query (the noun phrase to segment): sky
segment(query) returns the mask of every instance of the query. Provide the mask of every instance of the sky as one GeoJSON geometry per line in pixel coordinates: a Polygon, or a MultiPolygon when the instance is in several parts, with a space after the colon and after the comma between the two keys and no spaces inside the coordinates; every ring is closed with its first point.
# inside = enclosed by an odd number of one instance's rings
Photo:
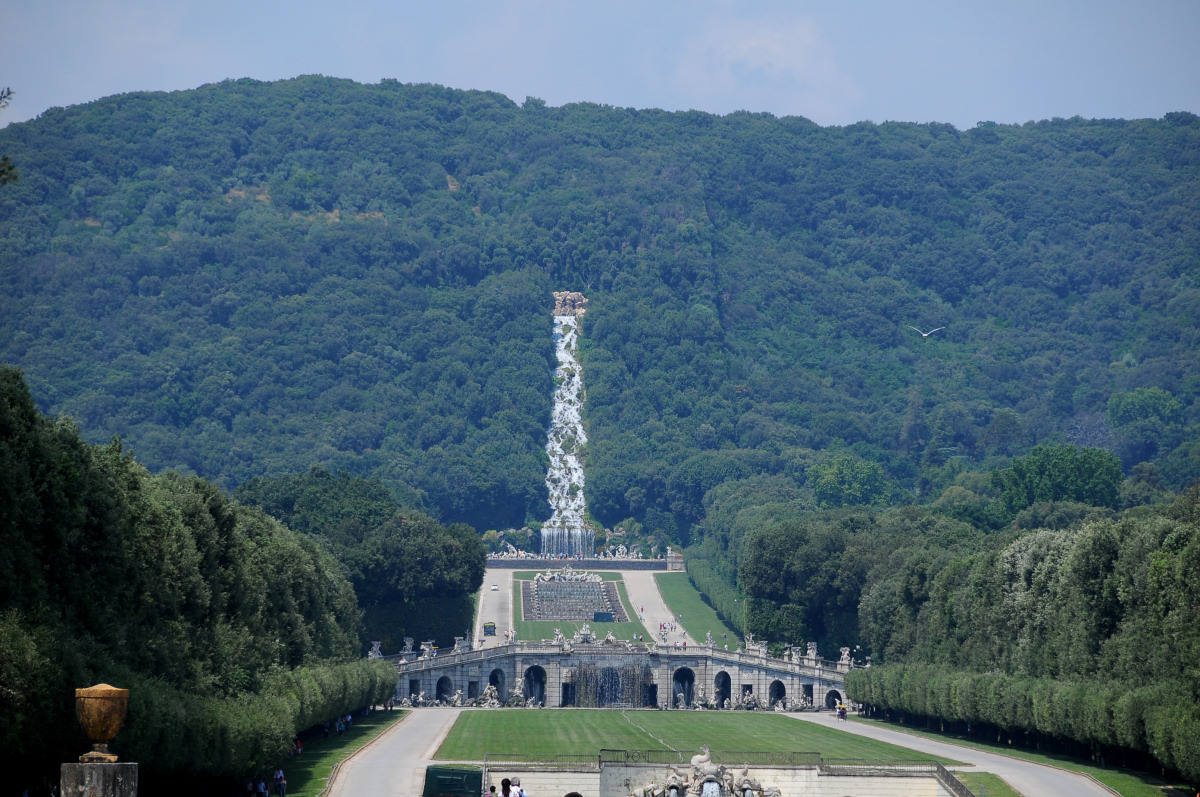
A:
{"type": "Polygon", "coordinates": [[[1200,112],[1200,0],[908,0],[901,2],[774,0],[601,0],[596,2],[475,0],[344,0],[340,2],[249,0],[4,0],[0,5],[0,85],[14,89],[11,106],[0,112],[0,125],[32,119],[49,108],[77,104],[123,92],[183,90],[229,78],[283,79],[303,74],[323,74],[372,84],[383,78],[501,92],[519,103],[532,95],[553,106],[582,101],[616,106],[728,113],[739,110],[802,116],[826,126],[865,121],[949,122],[963,130],[983,121],[1020,123],[1057,117],[1146,118],[1174,111],[1200,112]]]}

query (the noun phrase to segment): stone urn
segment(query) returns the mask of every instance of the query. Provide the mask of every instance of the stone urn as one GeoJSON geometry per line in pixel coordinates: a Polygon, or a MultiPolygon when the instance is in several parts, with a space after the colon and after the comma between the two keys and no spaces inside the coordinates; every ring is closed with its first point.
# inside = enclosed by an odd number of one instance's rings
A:
{"type": "Polygon", "coordinates": [[[108,744],[116,737],[125,719],[129,697],[129,690],[115,687],[107,684],[100,684],[88,688],[76,689],[76,711],[78,720],[84,733],[93,745],[92,750],[79,757],[80,763],[114,763],[119,758],[108,750],[108,744]]]}

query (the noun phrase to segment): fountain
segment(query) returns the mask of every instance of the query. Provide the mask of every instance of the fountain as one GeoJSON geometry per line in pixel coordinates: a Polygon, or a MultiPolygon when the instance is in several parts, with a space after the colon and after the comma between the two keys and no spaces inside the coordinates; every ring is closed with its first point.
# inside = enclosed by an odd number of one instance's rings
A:
{"type": "Polygon", "coordinates": [[[653,674],[649,667],[633,664],[618,667],[584,664],[577,667],[573,675],[575,702],[576,707],[612,707],[637,708],[647,705],[646,689],[654,683],[653,674]]]}
{"type": "Polygon", "coordinates": [[[584,473],[579,456],[588,440],[581,421],[582,401],[582,372],[576,357],[578,343],[579,319],[587,300],[564,302],[564,298],[578,295],[556,293],[556,314],[554,318],[554,336],[558,366],[555,372],[556,389],[553,398],[553,409],[546,448],[550,461],[546,479],[553,514],[541,529],[541,554],[549,556],[591,556],[594,551],[594,532],[585,525],[584,473]]]}

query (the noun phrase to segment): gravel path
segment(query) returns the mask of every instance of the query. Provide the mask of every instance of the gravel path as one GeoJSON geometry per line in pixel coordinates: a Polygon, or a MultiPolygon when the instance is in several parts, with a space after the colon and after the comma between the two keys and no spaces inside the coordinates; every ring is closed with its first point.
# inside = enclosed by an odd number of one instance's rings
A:
{"type": "Polygon", "coordinates": [[[422,795],[425,769],[433,760],[434,755],[463,709],[450,708],[417,708],[344,763],[339,768],[329,792],[329,797],[406,797],[422,795]]]}
{"type": "Polygon", "coordinates": [[[832,714],[786,713],[787,717],[832,727],[837,730],[871,738],[912,749],[941,759],[952,759],[976,765],[976,769],[998,775],[1026,797],[1112,797],[1112,792],[1089,778],[1072,772],[1001,755],[866,724],[838,721],[832,714]]]}
{"type": "MultiPolygon", "coordinates": [[[[674,617],[660,594],[654,577],[655,573],[665,571],[642,571],[622,571],[627,594],[635,612],[643,608],[644,625],[649,633],[656,635],[655,640],[661,644],[662,640],[657,634],[658,624],[676,622],[674,617]]],[[[667,635],[667,644],[672,645],[677,641],[681,642],[686,641],[688,645],[696,645],[696,641],[686,634],[681,624],[677,624],[678,630],[667,635]]]]}

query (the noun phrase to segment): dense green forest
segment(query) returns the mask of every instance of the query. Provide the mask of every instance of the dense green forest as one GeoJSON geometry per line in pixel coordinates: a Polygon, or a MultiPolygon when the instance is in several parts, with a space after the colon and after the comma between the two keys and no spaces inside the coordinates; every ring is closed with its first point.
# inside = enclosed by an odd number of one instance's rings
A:
{"type": "Polygon", "coordinates": [[[1127,470],[1146,461],[1176,490],[1200,473],[1197,415],[1200,290],[1197,286],[1200,118],[1182,112],[1157,120],[1055,120],[1021,125],[859,124],[836,129],[762,114],[668,113],[577,104],[553,109],[532,98],[519,106],[497,94],[305,77],[271,84],[236,80],[185,92],[128,94],[62,110],[0,130],[0,144],[21,166],[23,179],[0,192],[0,358],[22,366],[44,411],[71,415],[96,442],[119,433],[150,467],[190,470],[230,489],[254,477],[303,473],[313,465],[377,478],[409,504],[446,521],[498,529],[546,517],[543,449],[553,366],[549,314],[551,289],[580,289],[592,299],[583,337],[590,438],[587,491],[595,518],[606,526],[630,519],[647,533],[687,544],[704,531],[709,491],[796,490],[813,505],[925,502],[954,489],[964,503],[979,495],[969,473],[988,471],[1040,441],[1069,442],[1114,450],[1127,470]],[[906,325],[945,329],[924,339],[906,325]]]}
{"type": "Polygon", "coordinates": [[[483,585],[486,551],[481,537],[467,524],[444,526],[420,512],[402,509],[381,483],[344,473],[336,475],[315,467],[306,474],[275,479],[259,477],[239,487],[233,496],[243,503],[257,506],[289,527],[319,539],[345,567],[364,613],[364,639],[381,641],[384,653],[398,652],[406,635],[418,642],[430,640],[449,648],[457,633],[470,640],[474,614],[473,594],[483,585]]]}
{"type": "Polygon", "coordinates": [[[187,775],[201,780],[262,772],[284,758],[297,731],[391,695],[396,679],[394,667],[362,658],[359,605],[341,566],[321,544],[226,496],[217,486],[193,476],[149,473],[117,440],[102,446],[87,444],[71,421],[40,415],[18,371],[0,367],[0,567],[0,756],[8,785],[32,784],[89,748],[75,721],[74,688],[107,681],[132,690],[128,719],[114,746],[119,755],[141,762],[148,786],[187,775]]]}
{"type": "MultiPolygon", "coordinates": [[[[990,703],[950,700],[941,717],[1141,753],[1197,778],[1187,747],[1200,694],[1196,671],[1195,481],[1200,462],[1200,116],[1176,112],[1156,120],[1056,119],[1019,125],[863,124],[823,128],[804,119],[564,105],[386,81],[374,86],[313,76],[275,83],[232,81],[183,92],[123,94],[0,129],[0,149],[20,165],[21,181],[0,189],[0,359],[22,368],[43,413],[74,418],[93,444],[119,435],[150,470],[196,474],[297,527],[337,554],[377,629],[400,628],[419,603],[476,577],[464,570],[427,585],[394,580],[373,565],[378,552],[469,550],[468,523],[479,531],[531,524],[547,517],[545,437],[552,389],[551,290],[579,290],[590,298],[581,341],[588,436],[586,494],[594,521],[686,548],[689,574],[728,620],[779,643],[818,640],[824,653],[849,644],[876,664],[850,688],[893,710],[929,715],[936,689],[988,690],[990,703]],[[995,713],[1028,704],[995,696],[1028,688],[1075,706],[1059,724],[995,713]],[[1148,710],[1170,694],[1180,714],[1148,710]]],[[[164,474],[154,484],[208,484],[164,474]]]]}

